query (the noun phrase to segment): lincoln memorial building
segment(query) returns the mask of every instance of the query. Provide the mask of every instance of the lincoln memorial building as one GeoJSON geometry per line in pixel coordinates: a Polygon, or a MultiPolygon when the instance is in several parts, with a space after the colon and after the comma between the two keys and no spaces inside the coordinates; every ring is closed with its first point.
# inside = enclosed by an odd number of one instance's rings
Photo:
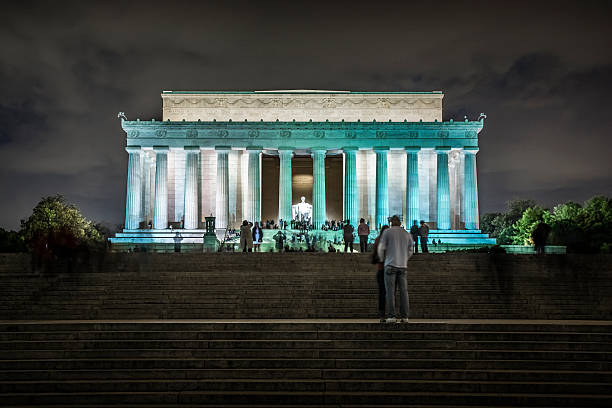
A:
{"type": "Polygon", "coordinates": [[[495,243],[479,230],[477,170],[478,136],[484,125],[484,114],[474,120],[442,121],[443,92],[370,92],[291,90],[287,91],[244,91],[228,92],[162,91],[163,121],[129,120],[121,113],[121,125],[127,137],[126,149],[128,156],[125,230],[110,240],[114,244],[172,243],[178,231],[183,242],[202,243],[205,217],[214,216],[218,236],[222,237],[226,229],[238,228],[243,221],[292,220],[292,207],[304,200],[313,207],[310,221],[316,231],[330,220],[349,220],[355,227],[363,217],[374,230],[387,223],[390,215],[399,214],[406,229],[416,220],[425,220],[432,230],[431,236],[448,243],[495,243]]]}

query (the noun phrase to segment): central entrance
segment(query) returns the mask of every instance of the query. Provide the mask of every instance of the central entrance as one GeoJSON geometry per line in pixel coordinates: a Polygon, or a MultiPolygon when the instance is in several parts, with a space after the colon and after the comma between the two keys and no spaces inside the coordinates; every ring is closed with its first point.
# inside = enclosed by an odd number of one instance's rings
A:
{"type": "MultiPolygon", "coordinates": [[[[261,197],[261,212],[262,220],[273,220],[278,223],[279,189],[280,158],[276,156],[263,154],[262,158],[261,197]]],[[[326,211],[328,220],[342,220],[342,195],[343,159],[341,155],[328,155],[325,160],[326,211]]],[[[297,155],[292,158],[292,204],[297,204],[303,195],[308,203],[313,204],[313,162],[312,157],[297,155]]]]}

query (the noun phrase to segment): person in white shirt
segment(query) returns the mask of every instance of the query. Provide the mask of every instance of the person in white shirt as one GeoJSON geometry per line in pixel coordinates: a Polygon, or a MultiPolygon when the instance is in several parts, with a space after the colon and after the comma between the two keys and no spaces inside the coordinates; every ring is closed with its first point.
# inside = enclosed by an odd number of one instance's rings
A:
{"type": "Polygon", "coordinates": [[[382,235],[377,251],[380,260],[384,259],[384,271],[386,294],[387,317],[384,322],[389,323],[396,321],[395,304],[395,290],[397,285],[400,293],[400,313],[398,322],[408,322],[409,304],[407,286],[407,262],[413,253],[414,247],[413,239],[410,235],[401,225],[400,218],[395,214],[391,219],[391,227],[382,235]]]}

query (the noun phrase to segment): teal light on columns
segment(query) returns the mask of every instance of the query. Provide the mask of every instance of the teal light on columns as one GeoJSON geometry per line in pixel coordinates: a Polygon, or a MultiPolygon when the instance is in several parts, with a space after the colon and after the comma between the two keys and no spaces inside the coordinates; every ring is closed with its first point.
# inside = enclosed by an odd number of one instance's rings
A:
{"type": "Polygon", "coordinates": [[[217,180],[216,203],[216,228],[221,229],[229,228],[229,216],[229,151],[232,149],[228,146],[217,146],[215,149],[217,153],[217,180]]]}
{"type": "Polygon", "coordinates": [[[260,168],[261,147],[255,146],[251,146],[246,149],[248,153],[248,178],[247,195],[248,213],[247,215],[248,219],[254,223],[261,221],[261,191],[260,168]]]}
{"type": "Polygon", "coordinates": [[[419,164],[419,158],[418,158],[420,147],[406,147],[407,159],[407,175],[406,179],[407,183],[406,188],[406,219],[404,223],[406,228],[410,228],[413,224],[415,220],[420,221],[420,204],[419,181],[419,176],[418,172],[419,164]]]}
{"type": "Polygon", "coordinates": [[[184,195],[184,229],[190,230],[198,228],[198,168],[199,146],[186,146],[184,148],[186,157],[185,160],[185,172],[184,195]]]}
{"type": "Polygon", "coordinates": [[[285,148],[279,147],[280,166],[279,177],[279,206],[278,219],[289,222],[292,218],[292,166],[293,148],[285,148]]]}
{"type": "Polygon", "coordinates": [[[126,209],[125,228],[129,230],[138,229],[141,215],[141,190],[142,186],[141,175],[142,168],[141,163],[141,146],[129,146],[125,148],[129,155],[128,162],[128,175],[126,201],[126,209]]]}
{"type": "Polygon", "coordinates": [[[450,147],[443,146],[445,147],[436,147],[437,159],[437,229],[444,230],[450,229],[450,198],[449,177],[448,154],[450,147]]]}
{"type": "Polygon", "coordinates": [[[478,152],[478,148],[474,147],[464,147],[464,154],[464,214],[465,228],[469,230],[475,230],[479,229],[478,210],[477,187],[476,158],[476,153],[478,152]]]}
{"type": "Polygon", "coordinates": [[[375,147],[373,148],[376,154],[376,208],[375,212],[376,220],[376,229],[380,229],[382,225],[388,224],[389,211],[388,198],[388,182],[387,159],[387,154],[390,147],[384,146],[386,147],[375,147]]]}
{"type": "Polygon", "coordinates": [[[150,166],[149,158],[147,154],[143,150],[141,153],[141,199],[140,222],[145,222],[145,226],[147,223],[147,197],[149,192],[150,166]]]}
{"type": "Polygon", "coordinates": [[[169,146],[154,146],[153,149],[156,153],[155,188],[154,211],[154,229],[166,229],[168,226],[168,197],[167,180],[168,156],[169,146]]]}
{"type": "Polygon", "coordinates": [[[348,219],[354,227],[357,225],[359,204],[358,201],[357,187],[356,172],[356,153],[358,149],[357,147],[343,147],[344,155],[344,220],[348,219]]]}
{"type": "Polygon", "coordinates": [[[313,165],[313,225],[315,229],[321,229],[326,220],[326,205],[325,182],[325,163],[326,149],[312,149],[313,165]]]}

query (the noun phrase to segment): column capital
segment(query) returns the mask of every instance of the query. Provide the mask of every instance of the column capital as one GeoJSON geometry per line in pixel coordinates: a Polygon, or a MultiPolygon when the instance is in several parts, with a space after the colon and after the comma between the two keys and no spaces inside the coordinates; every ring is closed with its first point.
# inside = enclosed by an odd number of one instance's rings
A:
{"type": "Polygon", "coordinates": [[[406,152],[409,153],[418,153],[421,149],[421,147],[417,146],[406,146],[405,149],[406,152]]]}
{"type": "Polygon", "coordinates": [[[198,146],[184,146],[183,149],[188,153],[197,153],[200,151],[200,147],[198,146]]]}
{"type": "Polygon", "coordinates": [[[263,147],[261,146],[247,146],[246,149],[248,152],[253,153],[260,153],[263,149],[263,147]]]}
{"type": "Polygon", "coordinates": [[[463,148],[465,154],[474,154],[474,155],[478,153],[479,149],[478,147],[471,147],[467,146],[463,148]]]}
{"type": "Polygon", "coordinates": [[[436,153],[444,153],[444,154],[448,153],[451,149],[451,147],[449,146],[436,146],[435,149],[436,153]]]}
{"type": "Polygon", "coordinates": [[[214,147],[215,151],[220,152],[230,152],[228,151],[232,150],[231,146],[226,146],[220,145],[222,146],[216,146],[214,147]]]}
{"type": "Polygon", "coordinates": [[[142,149],[141,146],[137,145],[133,145],[131,146],[126,146],[126,148],[125,148],[128,153],[141,153],[142,149]]]}
{"type": "Polygon", "coordinates": [[[168,152],[169,150],[169,146],[153,146],[153,150],[156,152],[168,152]]]}
{"type": "Polygon", "coordinates": [[[316,146],[311,148],[311,153],[322,153],[326,154],[328,149],[326,147],[316,146]]]}
{"type": "Polygon", "coordinates": [[[280,151],[289,152],[293,152],[295,149],[295,147],[287,146],[278,146],[277,149],[280,153],[280,151]]]}
{"type": "Polygon", "coordinates": [[[346,153],[351,152],[353,153],[359,150],[359,147],[355,146],[346,146],[341,149],[346,153]]]}

